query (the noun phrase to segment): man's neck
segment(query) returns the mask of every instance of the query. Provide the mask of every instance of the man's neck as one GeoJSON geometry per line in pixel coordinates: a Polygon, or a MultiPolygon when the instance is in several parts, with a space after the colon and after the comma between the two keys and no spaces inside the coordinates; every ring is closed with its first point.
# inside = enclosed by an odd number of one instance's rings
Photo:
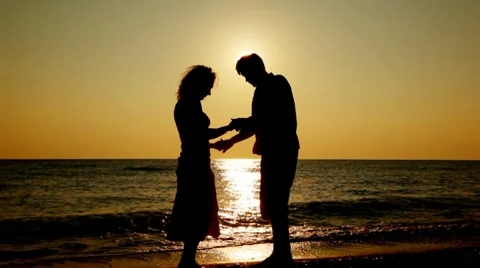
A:
{"type": "Polygon", "coordinates": [[[266,72],[262,74],[259,82],[259,86],[265,83],[267,80],[270,74],[271,73],[266,72]]]}

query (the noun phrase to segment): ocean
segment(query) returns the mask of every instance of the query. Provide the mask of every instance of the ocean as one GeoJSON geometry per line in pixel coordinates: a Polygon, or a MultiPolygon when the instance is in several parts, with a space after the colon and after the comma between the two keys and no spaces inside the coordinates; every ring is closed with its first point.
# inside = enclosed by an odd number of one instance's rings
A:
{"type": "MultiPolygon", "coordinates": [[[[69,257],[119,255],[124,254],[181,250],[182,244],[165,240],[165,227],[170,215],[176,190],[176,160],[0,160],[0,265],[16,262],[69,257]]],[[[290,231],[292,241],[322,241],[333,244],[353,242],[365,244],[410,241],[435,241],[467,239],[480,236],[480,161],[306,160],[299,160],[290,200],[290,231]]],[[[216,178],[216,185],[220,211],[221,235],[219,239],[208,239],[200,244],[202,249],[219,247],[248,245],[271,242],[270,226],[260,218],[259,203],[259,159],[214,159],[212,164],[216,178]]]]}

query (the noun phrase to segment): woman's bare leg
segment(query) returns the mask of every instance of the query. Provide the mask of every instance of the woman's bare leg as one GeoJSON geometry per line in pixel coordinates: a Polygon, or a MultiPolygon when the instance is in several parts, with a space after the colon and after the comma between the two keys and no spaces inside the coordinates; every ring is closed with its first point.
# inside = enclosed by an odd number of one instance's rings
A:
{"type": "Polygon", "coordinates": [[[184,248],[182,254],[181,259],[178,266],[180,268],[187,268],[200,267],[200,266],[196,261],[195,259],[197,250],[199,243],[199,241],[195,240],[188,240],[184,242],[184,248]]]}

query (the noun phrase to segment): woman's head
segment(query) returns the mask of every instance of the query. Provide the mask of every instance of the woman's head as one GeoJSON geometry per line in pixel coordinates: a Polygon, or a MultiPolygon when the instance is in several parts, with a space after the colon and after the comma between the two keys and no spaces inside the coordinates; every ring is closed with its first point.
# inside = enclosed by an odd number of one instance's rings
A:
{"type": "Polygon", "coordinates": [[[216,73],[209,67],[202,65],[195,65],[188,68],[183,77],[177,91],[177,98],[178,100],[186,98],[193,99],[197,99],[201,100],[210,94],[212,88],[215,82],[216,78],[216,73]]]}

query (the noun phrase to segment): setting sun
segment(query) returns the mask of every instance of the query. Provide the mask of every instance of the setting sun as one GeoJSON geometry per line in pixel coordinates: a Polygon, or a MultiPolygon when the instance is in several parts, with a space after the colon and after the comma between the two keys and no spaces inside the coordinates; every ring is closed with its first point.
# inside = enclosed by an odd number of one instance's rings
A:
{"type": "Polygon", "coordinates": [[[124,267],[272,267],[413,266],[427,261],[434,267],[480,267],[480,104],[480,0],[392,1],[224,1],[124,1],[0,0],[0,208],[0,267],[50,266],[59,268],[124,267]]]}
{"type": "MultiPolygon", "coordinates": [[[[294,93],[302,159],[480,159],[480,120],[478,59],[479,50],[477,1],[436,1],[435,8],[411,1],[402,5],[394,1],[380,1],[375,5],[365,5],[352,1],[285,1],[273,5],[268,1],[255,1],[255,9],[249,1],[207,1],[201,5],[162,1],[144,1],[140,4],[132,1],[93,1],[80,5],[68,2],[60,5],[49,1],[1,1],[2,48],[0,52],[4,68],[0,81],[1,113],[0,155],[1,159],[100,158],[156,158],[175,159],[179,156],[180,142],[172,114],[176,100],[175,93],[182,75],[189,66],[197,64],[212,66],[218,76],[216,90],[201,104],[213,127],[225,125],[233,118],[250,116],[253,88],[235,70],[236,60],[252,51],[262,57],[268,72],[282,75],[288,79],[294,93]]],[[[212,150],[212,158],[256,158],[251,152],[253,138],[235,146],[226,155],[212,150]]]]}

